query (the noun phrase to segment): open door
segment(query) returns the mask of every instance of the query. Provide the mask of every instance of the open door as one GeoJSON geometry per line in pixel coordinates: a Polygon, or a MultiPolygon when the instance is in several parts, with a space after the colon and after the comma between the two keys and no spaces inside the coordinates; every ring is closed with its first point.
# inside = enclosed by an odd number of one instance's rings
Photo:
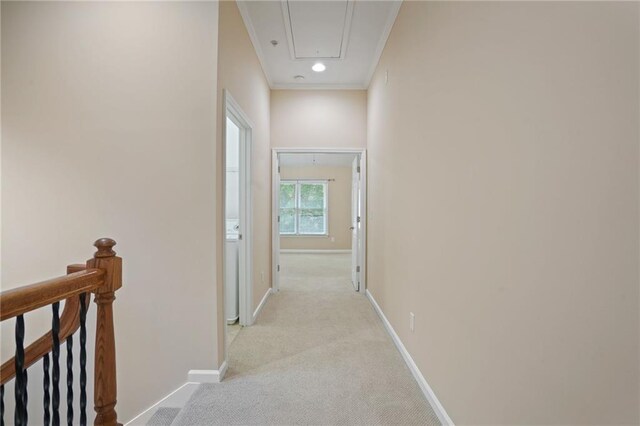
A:
{"type": "Polygon", "coordinates": [[[273,291],[279,291],[280,278],[280,195],[280,173],[279,154],[273,150],[272,158],[273,176],[273,181],[272,214],[275,220],[272,220],[272,232],[273,236],[272,241],[272,247],[273,251],[272,260],[272,287],[273,291]]]}
{"type": "MultiPolygon", "coordinates": [[[[225,109],[225,118],[223,128],[224,150],[224,206],[226,238],[223,253],[224,299],[225,323],[249,327],[253,321],[252,243],[253,239],[252,225],[251,180],[251,153],[253,124],[227,90],[223,91],[223,102],[225,109]]],[[[230,341],[225,330],[225,352],[230,341]]]]}
{"type": "Polygon", "coordinates": [[[359,264],[360,254],[361,211],[360,198],[360,159],[357,155],[352,164],[352,179],[351,216],[351,225],[350,229],[352,234],[352,274],[352,283],[356,291],[359,291],[360,283],[360,273],[361,265],[359,264]]]}

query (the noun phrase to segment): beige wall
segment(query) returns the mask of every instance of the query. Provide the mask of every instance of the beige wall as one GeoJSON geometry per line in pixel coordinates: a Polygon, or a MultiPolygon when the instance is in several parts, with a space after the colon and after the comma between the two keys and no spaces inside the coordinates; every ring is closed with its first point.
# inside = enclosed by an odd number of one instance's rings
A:
{"type": "MultiPolygon", "coordinates": [[[[270,89],[252,45],[235,1],[223,1],[219,3],[219,20],[218,97],[218,111],[219,120],[224,120],[223,89],[228,90],[253,123],[252,177],[253,227],[253,304],[255,309],[270,288],[271,264],[271,207],[270,186],[271,170],[270,133],[270,89]]],[[[224,223],[222,166],[225,157],[223,151],[222,126],[218,125],[218,130],[216,155],[218,171],[216,227],[219,234],[224,235],[224,223]]],[[[222,332],[225,323],[221,314],[218,319],[219,345],[218,360],[222,363],[224,346],[222,340],[222,332]]],[[[219,312],[222,312],[223,304],[222,292],[223,286],[222,268],[218,267],[218,290],[219,312]]],[[[224,238],[218,238],[217,243],[218,252],[217,265],[221,266],[224,238]]]]}
{"type": "Polygon", "coordinates": [[[328,182],[328,227],[329,235],[308,237],[296,236],[280,236],[280,249],[342,250],[351,250],[351,232],[349,228],[351,224],[351,200],[352,172],[351,167],[312,166],[308,167],[283,167],[280,174],[281,179],[335,179],[328,182]]]}
{"type": "Polygon", "coordinates": [[[358,90],[273,90],[271,96],[271,146],[275,148],[289,147],[300,148],[366,148],[367,114],[367,96],[366,91],[358,90]]]}
{"type": "MultiPolygon", "coordinates": [[[[118,410],[120,420],[125,422],[185,382],[189,369],[216,369],[216,314],[214,225],[215,139],[218,6],[214,3],[154,2],[87,3],[79,2],[2,2],[2,263],[2,286],[3,290],[63,274],[67,264],[81,262],[93,255],[92,241],[101,236],[112,236],[118,243],[116,250],[124,259],[124,285],[114,301],[118,364],[118,410]]],[[[37,390],[42,387],[37,366],[29,372],[30,400],[38,401],[37,390]]],[[[6,327],[2,336],[2,359],[10,357],[12,334],[6,327]]],[[[27,319],[27,329],[32,337],[44,331],[51,315],[46,314],[39,330],[27,319]]],[[[89,364],[93,360],[90,343],[89,364]]]]}
{"type": "Polygon", "coordinates": [[[404,2],[368,91],[369,213],[369,288],[453,420],[458,424],[637,424],[639,400],[638,222],[639,64],[638,3],[404,2]],[[409,312],[415,312],[415,332],[408,331],[409,312]]]}

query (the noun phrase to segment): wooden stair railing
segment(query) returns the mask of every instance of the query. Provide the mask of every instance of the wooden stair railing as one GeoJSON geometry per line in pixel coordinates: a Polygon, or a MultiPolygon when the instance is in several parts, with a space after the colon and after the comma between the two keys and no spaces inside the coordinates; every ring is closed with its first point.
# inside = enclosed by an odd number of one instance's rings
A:
{"type": "Polygon", "coordinates": [[[97,306],[94,375],[94,406],[96,413],[94,425],[118,425],[115,407],[117,400],[115,344],[113,313],[113,304],[115,293],[122,285],[122,259],[113,251],[116,241],[104,237],[93,244],[99,250],[84,264],[67,266],[67,275],[0,293],[0,322],[16,317],[16,352],[14,357],[3,363],[0,368],[0,394],[1,426],[5,425],[4,387],[10,380],[15,379],[15,410],[12,422],[18,426],[26,425],[28,421],[27,369],[42,359],[44,375],[43,424],[60,425],[59,411],[60,397],[59,393],[60,370],[59,359],[61,342],[66,342],[67,352],[66,366],[67,402],[67,424],[74,424],[73,399],[73,336],[80,328],[80,402],[79,425],[87,425],[86,402],[86,318],[91,292],[95,295],[94,300],[97,306]],[[24,314],[50,305],[52,309],[52,330],[24,348],[24,314]],[[65,301],[63,312],[58,314],[60,301],[65,301]],[[51,377],[49,371],[51,353],[52,365],[51,377]]]}

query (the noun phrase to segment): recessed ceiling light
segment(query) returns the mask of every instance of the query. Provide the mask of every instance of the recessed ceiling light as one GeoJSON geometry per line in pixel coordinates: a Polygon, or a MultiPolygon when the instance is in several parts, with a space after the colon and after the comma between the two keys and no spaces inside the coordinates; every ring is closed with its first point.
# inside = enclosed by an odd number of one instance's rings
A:
{"type": "Polygon", "coordinates": [[[319,63],[315,63],[312,67],[312,70],[316,72],[321,72],[325,71],[326,67],[323,63],[317,62],[319,63]]]}
{"type": "Polygon", "coordinates": [[[302,75],[297,75],[293,77],[295,78],[293,79],[298,80],[303,80],[306,78],[302,75]]]}

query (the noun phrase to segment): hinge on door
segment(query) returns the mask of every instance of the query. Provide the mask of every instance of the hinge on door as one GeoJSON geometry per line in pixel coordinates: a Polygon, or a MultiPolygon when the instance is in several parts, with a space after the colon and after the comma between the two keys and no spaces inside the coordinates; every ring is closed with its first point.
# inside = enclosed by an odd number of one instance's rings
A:
{"type": "Polygon", "coordinates": [[[360,272],[360,266],[357,266],[356,268],[356,272],[360,272]]]}
{"type": "Polygon", "coordinates": [[[277,169],[278,173],[280,173],[281,169],[280,171],[280,166],[278,166],[278,171],[277,169]]]}
{"type": "Polygon", "coordinates": [[[359,215],[357,218],[357,223],[360,223],[361,221],[361,219],[359,215]]]}
{"type": "Polygon", "coordinates": [[[280,221],[280,217],[278,214],[277,219],[278,224],[280,221]]]}
{"type": "Polygon", "coordinates": [[[358,165],[357,168],[357,173],[360,173],[361,171],[360,165],[358,165]]]}
{"type": "Polygon", "coordinates": [[[277,265],[277,272],[280,272],[280,265],[277,265]]]}

